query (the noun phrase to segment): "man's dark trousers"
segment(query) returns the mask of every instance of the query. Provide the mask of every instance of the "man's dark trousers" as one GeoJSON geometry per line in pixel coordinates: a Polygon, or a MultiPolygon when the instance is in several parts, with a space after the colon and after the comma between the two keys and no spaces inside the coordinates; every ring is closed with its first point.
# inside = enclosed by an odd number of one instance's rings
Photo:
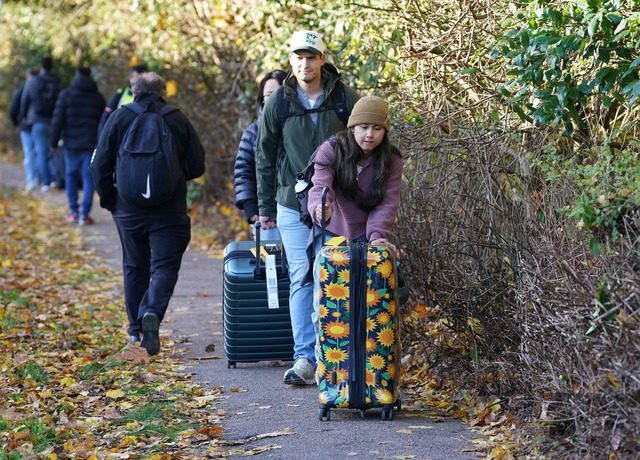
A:
{"type": "Polygon", "coordinates": [[[156,313],[161,322],[164,316],[177,281],[183,255],[190,240],[190,217],[182,213],[134,213],[117,210],[112,214],[122,243],[123,259],[123,272],[126,308],[129,322],[129,335],[138,336],[141,331],[141,318],[148,312],[156,313]]]}

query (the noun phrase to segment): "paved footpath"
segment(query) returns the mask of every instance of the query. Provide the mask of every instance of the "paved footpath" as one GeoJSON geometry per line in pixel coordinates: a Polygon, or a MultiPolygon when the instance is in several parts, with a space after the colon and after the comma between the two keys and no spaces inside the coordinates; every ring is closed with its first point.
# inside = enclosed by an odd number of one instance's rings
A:
{"type": "MultiPolygon", "coordinates": [[[[239,363],[236,368],[229,369],[224,355],[222,329],[222,261],[189,248],[185,254],[179,280],[166,317],[160,327],[161,338],[169,338],[177,343],[196,381],[206,388],[216,386],[224,389],[218,408],[226,412],[223,425],[225,441],[237,441],[237,445],[229,448],[228,456],[237,458],[247,451],[259,458],[298,460],[357,458],[368,459],[466,460],[482,458],[470,440],[480,437],[459,420],[429,418],[427,412],[409,408],[394,412],[394,421],[381,421],[379,411],[367,411],[362,419],[358,410],[331,410],[331,421],[319,421],[317,386],[289,387],[282,384],[282,376],[291,363],[239,363]]],[[[99,208],[96,196],[92,216],[97,223],[80,229],[88,244],[116,270],[121,268],[120,246],[115,227],[109,213],[99,208]]],[[[23,190],[24,180],[22,168],[0,161],[0,184],[23,190]]],[[[66,218],[66,194],[57,190],[46,195],[33,195],[61,207],[60,218],[66,218]]]]}

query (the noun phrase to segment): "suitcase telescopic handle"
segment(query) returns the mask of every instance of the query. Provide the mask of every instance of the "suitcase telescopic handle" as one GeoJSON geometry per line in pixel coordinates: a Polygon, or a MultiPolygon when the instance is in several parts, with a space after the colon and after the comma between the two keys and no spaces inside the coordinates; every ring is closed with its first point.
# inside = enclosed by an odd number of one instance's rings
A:
{"type": "Polygon", "coordinates": [[[321,233],[322,245],[324,246],[326,239],[326,200],[329,188],[325,186],[322,191],[321,200],[321,205],[322,209],[321,214],[321,233]]]}

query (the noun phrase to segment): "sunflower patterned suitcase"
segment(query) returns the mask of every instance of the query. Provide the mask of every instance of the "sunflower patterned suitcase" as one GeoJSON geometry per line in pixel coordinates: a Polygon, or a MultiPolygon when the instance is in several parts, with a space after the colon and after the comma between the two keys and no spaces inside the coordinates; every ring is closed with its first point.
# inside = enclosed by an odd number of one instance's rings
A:
{"type": "Polygon", "coordinates": [[[320,420],[330,420],[330,408],[360,408],[362,417],[367,409],[378,408],[382,409],[382,420],[393,420],[393,407],[402,408],[398,390],[400,371],[400,354],[396,264],[394,251],[385,245],[375,246],[352,242],[348,245],[323,246],[319,253],[319,354],[317,375],[319,388],[320,420]]]}

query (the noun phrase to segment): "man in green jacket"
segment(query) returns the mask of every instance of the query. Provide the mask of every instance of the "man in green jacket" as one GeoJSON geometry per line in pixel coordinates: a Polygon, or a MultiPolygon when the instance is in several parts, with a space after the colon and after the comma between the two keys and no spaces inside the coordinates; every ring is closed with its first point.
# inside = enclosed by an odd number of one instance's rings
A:
{"type": "Polygon", "coordinates": [[[257,181],[260,220],[263,230],[278,227],[288,257],[290,280],[290,299],[289,304],[294,343],[294,366],[284,374],[284,384],[305,385],[314,382],[316,362],[315,352],[316,334],[312,320],[313,306],[313,283],[303,284],[307,261],[306,249],[310,231],[299,219],[298,205],[294,189],[297,173],[304,169],[315,149],[333,134],[346,128],[335,109],[338,100],[350,114],[358,96],[355,91],[338,82],[339,76],[322,68],[326,60],[324,44],[321,35],[313,31],[303,30],[294,33],[290,40],[289,62],[292,68],[283,85],[266,102],[261,118],[256,155],[257,181]],[[283,110],[282,97],[287,108],[286,113],[296,115],[286,118],[283,110]],[[336,84],[344,94],[337,95],[336,84]],[[283,148],[278,156],[280,144],[283,148]]]}

